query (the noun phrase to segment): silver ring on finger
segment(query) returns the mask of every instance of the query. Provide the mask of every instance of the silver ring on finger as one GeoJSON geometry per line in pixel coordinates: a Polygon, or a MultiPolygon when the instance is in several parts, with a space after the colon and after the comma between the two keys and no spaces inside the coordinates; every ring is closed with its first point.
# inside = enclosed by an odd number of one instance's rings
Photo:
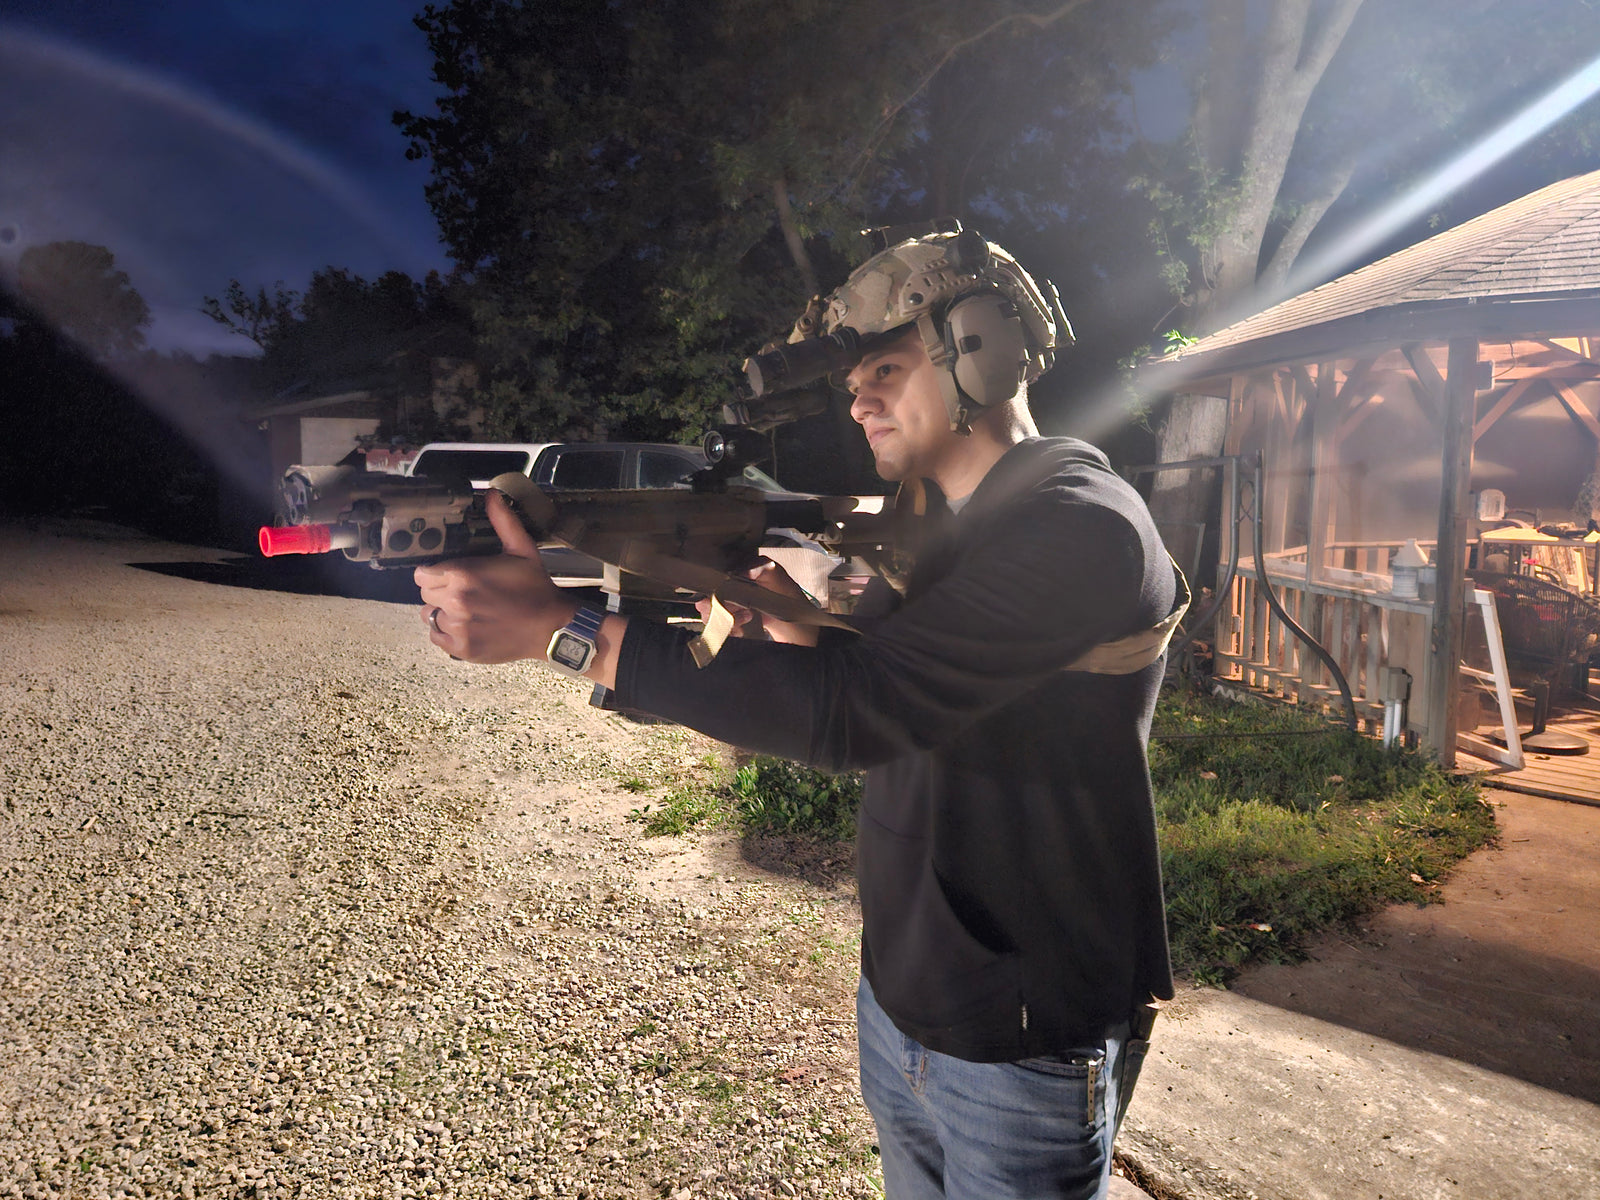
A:
{"type": "Polygon", "coordinates": [[[434,607],[430,613],[428,618],[428,622],[434,633],[442,635],[442,631],[439,624],[439,617],[442,609],[438,607],[434,607]]]}

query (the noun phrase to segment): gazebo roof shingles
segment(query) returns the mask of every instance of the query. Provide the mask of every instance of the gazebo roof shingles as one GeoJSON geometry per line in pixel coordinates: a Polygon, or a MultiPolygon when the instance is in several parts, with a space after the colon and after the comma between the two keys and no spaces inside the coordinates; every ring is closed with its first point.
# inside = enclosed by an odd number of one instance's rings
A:
{"type": "Polygon", "coordinates": [[[1228,356],[1220,352],[1379,311],[1512,298],[1554,298],[1600,293],[1600,170],[1552,184],[1355,271],[1240,320],[1158,361],[1160,366],[1181,368],[1228,356]]]}

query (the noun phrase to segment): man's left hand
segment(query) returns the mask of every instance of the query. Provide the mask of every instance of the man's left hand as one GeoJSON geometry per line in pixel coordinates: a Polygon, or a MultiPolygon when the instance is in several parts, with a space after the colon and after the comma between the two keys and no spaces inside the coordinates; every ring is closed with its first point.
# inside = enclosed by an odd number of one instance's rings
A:
{"type": "MultiPolygon", "coordinates": [[[[730,604],[728,608],[736,620],[732,637],[748,637],[757,631],[764,631],[771,641],[811,646],[817,645],[819,629],[815,626],[796,624],[780,620],[768,614],[758,614],[742,605],[730,604]]],[[[810,598],[779,564],[767,560],[745,573],[747,578],[770,591],[810,602],[810,598]]],[[[710,600],[701,598],[695,605],[703,621],[710,617],[710,600]]]]}

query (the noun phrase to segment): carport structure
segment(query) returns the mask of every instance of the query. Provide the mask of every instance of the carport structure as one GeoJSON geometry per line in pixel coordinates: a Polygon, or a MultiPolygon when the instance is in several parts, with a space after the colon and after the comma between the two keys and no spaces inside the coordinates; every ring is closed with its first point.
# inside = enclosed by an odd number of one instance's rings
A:
{"type": "Polygon", "coordinates": [[[1362,720],[1377,722],[1396,667],[1410,676],[1406,728],[1446,764],[1454,764],[1460,734],[1478,754],[1485,749],[1458,724],[1460,669],[1474,590],[1466,572],[1481,529],[1479,495],[1503,492],[1506,507],[1535,524],[1584,519],[1600,474],[1600,171],[1557,183],[1214,333],[1160,360],[1149,369],[1160,389],[1215,396],[1227,401],[1226,455],[1263,456],[1265,483],[1242,520],[1222,521],[1218,560],[1228,562],[1236,536],[1243,544],[1239,571],[1215,629],[1217,676],[1295,701],[1337,697],[1329,671],[1288,633],[1259,592],[1269,579],[1287,610],[1340,662],[1362,720]],[[1414,599],[1393,585],[1393,559],[1413,539],[1432,559],[1437,579],[1414,599]],[[1262,562],[1253,556],[1254,521],[1261,521],[1262,562]]]}

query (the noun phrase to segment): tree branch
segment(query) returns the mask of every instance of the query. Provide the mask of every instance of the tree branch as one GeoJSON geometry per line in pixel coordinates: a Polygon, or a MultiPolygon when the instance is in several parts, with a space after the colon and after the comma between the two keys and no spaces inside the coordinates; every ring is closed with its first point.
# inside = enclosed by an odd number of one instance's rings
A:
{"type": "Polygon", "coordinates": [[[1261,76],[1241,163],[1242,215],[1256,245],[1264,232],[1310,97],[1340,43],[1363,0],[1337,0],[1337,6],[1314,35],[1310,28],[1313,6],[1310,0],[1282,0],[1273,6],[1263,43],[1261,76]]]}
{"type": "Polygon", "coordinates": [[[1065,0],[1057,8],[1047,13],[1014,13],[998,19],[985,28],[952,44],[924,75],[912,90],[885,110],[884,116],[868,137],[866,143],[845,175],[845,179],[853,179],[862,171],[893,124],[904,110],[960,52],[1006,27],[1025,24],[1042,30],[1087,4],[1090,0],[1065,0]]]}
{"type": "Polygon", "coordinates": [[[1254,157],[1254,149],[1264,131],[1282,122],[1286,107],[1301,100],[1301,88],[1291,86],[1297,82],[1296,73],[1311,6],[1310,0],[1282,0],[1271,6],[1268,25],[1260,40],[1259,81],[1255,89],[1249,127],[1250,131],[1242,156],[1241,166],[1248,172],[1254,157]]]}
{"type": "Polygon", "coordinates": [[[786,178],[780,173],[772,182],[772,193],[780,224],[790,254],[801,275],[805,290],[805,294],[808,298],[819,293],[818,279],[797,223],[789,197],[786,178]]]}
{"type": "Polygon", "coordinates": [[[1241,136],[1245,123],[1247,105],[1243,85],[1249,74],[1245,66],[1245,53],[1250,44],[1246,26],[1247,5],[1239,0],[1210,0],[1205,73],[1197,81],[1191,127],[1197,156],[1204,170],[1213,177],[1227,175],[1237,168],[1241,136]]]}
{"type": "Polygon", "coordinates": [[[1355,157],[1351,156],[1328,170],[1324,186],[1315,196],[1301,205],[1261,273],[1261,282],[1271,289],[1283,283],[1298,257],[1309,235],[1349,184],[1355,169],[1355,157]]]}
{"type": "Polygon", "coordinates": [[[1337,0],[1334,9],[1312,37],[1310,45],[1302,55],[1296,72],[1309,79],[1312,89],[1320,78],[1342,42],[1364,0],[1337,0]]]}

